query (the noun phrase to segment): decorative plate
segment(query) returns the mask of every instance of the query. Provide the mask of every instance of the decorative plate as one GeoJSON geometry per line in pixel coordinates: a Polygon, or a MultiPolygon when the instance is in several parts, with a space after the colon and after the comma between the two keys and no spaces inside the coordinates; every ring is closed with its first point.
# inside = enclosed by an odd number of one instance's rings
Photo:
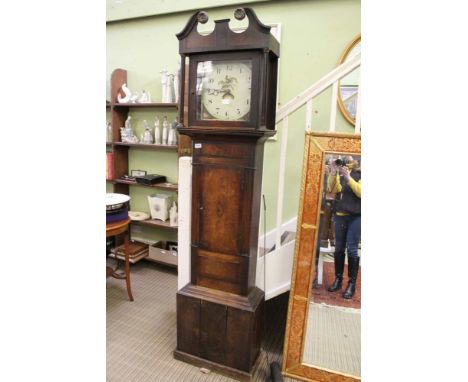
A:
{"type": "Polygon", "coordinates": [[[115,193],[106,193],[106,207],[109,206],[118,204],[122,204],[127,202],[131,199],[130,198],[128,195],[115,193]]]}
{"type": "Polygon", "coordinates": [[[146,212],[133,211],[129,211],[128,214],[131,220],[138,221],[146,220],[150,218],[149,214],[145,213],[146,212]]]}

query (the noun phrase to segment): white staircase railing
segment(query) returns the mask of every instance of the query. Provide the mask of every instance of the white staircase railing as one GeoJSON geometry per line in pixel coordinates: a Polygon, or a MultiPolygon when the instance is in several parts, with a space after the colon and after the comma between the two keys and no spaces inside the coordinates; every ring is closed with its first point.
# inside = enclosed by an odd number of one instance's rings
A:
{"type": "Polygon", "coordinates": [[[335,106],[335,111],[336,109],[338,81],[361,65],[361,58],[360,53],[351,59],[338,66],[316,82],[277,110],[276,117],[276,123],[280,122],[295,111],[333,85],[336,87],[336,91],[334,95],[334,100],[332,94],[332,106],[335,106]]]}
{"type": "MultiPolygon", "coordinates": [[[[360,53],[331,71],[305,90],[278,109],[276,115],[276,124],[281,123],[281,142],[279,162],[278,187],[275,236],[275,249],[258,259],[260,263],[266,260],[268,269],[280,268],[280,273],[273,276],[267,275],[266,286],[266,299],[271,298],[289,289],[294,247],[294,242],[281,243],[283,210],[285,183],[285,175],[288,137],[288,120],[290,115],[306,105],[305,130],[311,132],[313,124],[313,99],[329,88],[332,87],[329,128],[330,133],[336,131],[336,121],[338,89],[339,81],[361,65],[361,58],[360,53]]],[[[355,134],[360,133],[360,86],[358,86],[356,115],[355,122],[355,134]]],[[[263,275],[257,270],[257,286],[263,288],[264,282],[263,275]]],[[[258,264],[257,269],[262,269],[264,264],[258,264]]],[[[259,243],[260,248],[263,243],[259,243]]]]}

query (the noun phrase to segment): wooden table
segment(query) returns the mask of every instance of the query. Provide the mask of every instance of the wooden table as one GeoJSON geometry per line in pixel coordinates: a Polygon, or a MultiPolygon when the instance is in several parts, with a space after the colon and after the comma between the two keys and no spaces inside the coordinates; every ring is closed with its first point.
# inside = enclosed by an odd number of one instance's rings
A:
{"type": "MultiPolygon", "coordinates": [[[[119,279],[125,279],[126,283],[127,291],[130,301],[134,301],[131,290],[130,275],[129,250],[129,241],[128,228],[131,221],[128,217],[128,219],[107,224],[106,225],[106,237],[116,236],[121,234],[125,234],[124,237],[125,266],[124,276],[115,272],[115,270],[108,266],[106,268],[106,277],[113,277],[119,279]]],[[[117,260],[117,253],[116,258],[117,260]]]]}

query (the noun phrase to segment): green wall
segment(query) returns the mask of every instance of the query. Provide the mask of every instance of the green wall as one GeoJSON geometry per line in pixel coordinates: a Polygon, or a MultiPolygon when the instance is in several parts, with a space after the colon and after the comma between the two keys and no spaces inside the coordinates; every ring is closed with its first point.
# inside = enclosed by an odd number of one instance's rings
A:
{"type": "MultiPolygon", "coordinates": [[[[249,4],[263,23],[281,23],[281,53],[279,87],[279,101],[282,105],[301,92],[335,67],[343,50],[352,39],[360,33],[360,0],[305,0],[301,1],[266,1],[249,4]]],[[[146,4],[136,13],[140,16],[164,12],[178,12],[123,21],[115,21],[107,24],[107,82],[113,69],[120,67],[127,70],[129,87],[134,91],[149,90],[155,102],[161,99],[159,72],[165,68],[174,73],[179,62],[177,33],[183,28],[193,11],[180,12],[181,9],[192,9],[193,4],[225,4],[226,2],[207,1],[203,2],[175,1],[172,9],[164,8],[168,5],[162,0],[152,2],[141,0],[133,4],[146,4]],[[154,5],[165,3],[160,9],[154,5]]],[[[284,210],[282,221],[287,221],[297,215],[303,155],[305,112],[303,107],[289,118],[288,156],[286,166],[286,184],[284,210]]],[[[278,163],[281,141],[281,125],[278,125],[277,140],[269,140],[265,145],[264,176],[264,191],[267,203],[267,230],[274,228],[276,220],[276,198],[278,190],[278,163]]],[[[177,154],[154,152],[139,153],[131,151],[130,165],[144,169],[154,165],[155,170],[164,169],[171,180],[177,177],[177,154]]],[[[314,100],[313,131],[328,131],[331,92],[327,91],[314,100]]],[[[209,12],[210,21],[222,18],[231,18],[235,5],[225,7],[203,8],[209,12]]],[[[144,115],[140,112],[132,114],[137,128],[141,128],[143,118],[152,123],[156,114],[160,116],[165,113],[159,112],[144,115]]],[[[354,132],[354,127],[346,122],[337,110],[337,132],[354,132]]],[[[125,17],[108,7],[108,20],[125,17]]],[[[169,121],[176,115],[168,113],[169,121]]],[[[139,194],[138,206],[143,203],[139,194]]],[[[138,196],[132,192],[132,197],[138,196]]]]}
{"type": "MultiPolygon", "coordinates": [[[[107,14],[106,19],[109,21],[114,21],[132,18],[167,14],[192,10],[205,9],[209,9],[213,7],[217,7],[231,5],[240,4],[238,1],[232,0],[199,0],[195,1],[191,0],[174,0],[170,1],[160,0],[134,0],[130,1],[122,0],[106,0],[107,14]]],[[[241,3],[248,6],[251,3],[256,3],[262,1],[273,1],[271,0],[245,0],[241,3]]]]}

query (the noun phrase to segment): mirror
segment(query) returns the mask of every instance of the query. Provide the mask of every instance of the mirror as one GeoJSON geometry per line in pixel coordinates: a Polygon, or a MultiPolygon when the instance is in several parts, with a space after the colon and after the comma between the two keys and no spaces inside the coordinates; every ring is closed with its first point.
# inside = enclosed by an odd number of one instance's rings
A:
{"type": "MultiPolygon", "coordinates": [[[[360,81],[360,66],[341,79],[339,83],[338,100],[338,105],[341,112],[347,121],[353,125],[355,125],[358,89],[360,81]]],[[[361,53],[361,36],[359,35],[352,40],[343,53],[339,61],[339,65],[361,53]]]]}
{"type": "Polygon", "coordinates": [[[297,234],[283,360],[283,375],[310,381],[360,381],[361,328],[360,299],[361,284],[360,259],[361,254],[360,231],[360,174],[361,150],[360,135],[307,132],[306,139],[297,234]]]}

